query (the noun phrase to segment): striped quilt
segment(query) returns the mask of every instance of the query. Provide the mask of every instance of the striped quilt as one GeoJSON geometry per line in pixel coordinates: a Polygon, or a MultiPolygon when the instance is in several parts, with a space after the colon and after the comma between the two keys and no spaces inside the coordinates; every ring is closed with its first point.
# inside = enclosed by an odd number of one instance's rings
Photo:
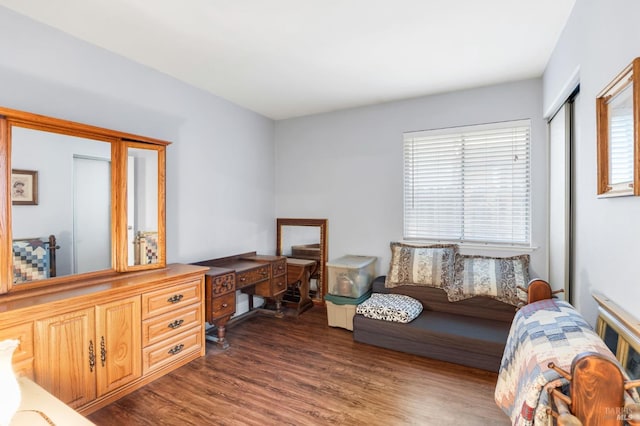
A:
{"type": "Polygon", "coordinates": [[[495,392],[496,403],[510,418],[513,425],[546,425],[549,420],[546,410],[549,404],[547,392],[545,388],[546,384],[567,383],[556,372],[547,367],[551,361],[566,371],[570,371],[572,361],[576,355],[585,352],[598,352],[615,360],[615,357],[580,314],[567,302],[555,300],[544,300],[524,306],[515,315],[507,342],[502,360],[495,392]]]}

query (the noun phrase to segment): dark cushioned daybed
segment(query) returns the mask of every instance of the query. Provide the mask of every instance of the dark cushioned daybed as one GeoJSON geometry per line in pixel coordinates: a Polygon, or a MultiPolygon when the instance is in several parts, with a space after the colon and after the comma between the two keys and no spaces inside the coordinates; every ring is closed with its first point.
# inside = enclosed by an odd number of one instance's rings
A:
{"type": "Polygon", "coordinates": [[[498,372],[510,328],[515,312],[515,306],[487,297],[479,296],[453,302],[449,301],[444,289],[425,286],[403,285],[390,288],[385,288],[385,276],[376,278],[373,284],[373,292],[402,294],[410,296],[420,301],[424,309],[417,318],[407,324],[368,318],[359,314],[355,315],[353,325],[353,337],[355,341],[486,370],[498,372]]]}
{"type": "MultiPolygon", "coordinates": [[[[392,321],[396,318],[377,315],[377,310],[357,308],[353,323],[353,336],[356,341],[478,368],[498,372],[516,307],[520,305],[526,293],[521,290],[528,285],[529,255],[523,255],[501,258],[476,255],[465,255],[458,253],[458,246],[454,244],[423,245],[392,241],[390,267],[386,277],[378,277],[373,284],[373,293],[383,293],[375,299],[385,301],[384,293],[396,293],[417,299],[422,305],[422,312],[410,323],[397,323],[392,321]]],[[[395,306],[387,307],[382,303],[382,314],[395,306]]]]}

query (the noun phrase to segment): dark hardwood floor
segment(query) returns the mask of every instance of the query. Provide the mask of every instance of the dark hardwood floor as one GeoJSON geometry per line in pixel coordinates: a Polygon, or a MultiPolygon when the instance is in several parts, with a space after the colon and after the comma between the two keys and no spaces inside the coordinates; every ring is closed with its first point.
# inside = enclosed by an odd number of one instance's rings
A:
{"type": "Polygon", "coordinates": [[[328,327],[325,308],[316,306],[299,317],[279,319],[266,316],[255,316],[229,329],[227,335],[231,347],[225,351],[219,351],[213,343],[208,343],[206,356],[192,362],[89,416],[98,425],[387,425],[509,425],[509,418],[496,406],[493,396],[497,374],[353,342],[351,332],[345,329],[328,327]]]}

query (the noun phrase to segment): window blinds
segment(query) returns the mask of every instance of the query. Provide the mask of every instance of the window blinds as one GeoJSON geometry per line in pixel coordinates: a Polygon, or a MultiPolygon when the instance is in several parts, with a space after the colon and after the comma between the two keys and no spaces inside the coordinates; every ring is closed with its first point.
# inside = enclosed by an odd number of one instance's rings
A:
{"type": "Polygon", "coordinates": [[[634,181],[633,168],[634,150],[633,141],[634,139],[633,135],[634,129],[632,108],[623,109],[621,108],[616,110],[612,114],[610,123],[609,146],[609,179],[608,181],[610,185],[629,184],[634,181]]]}
{"type": "Polygon", "coordinates": [[[517,245],[530,245],[530,121],[521,121],[408,133],[404,133],[404,238],[411,239],[517,245]]]}

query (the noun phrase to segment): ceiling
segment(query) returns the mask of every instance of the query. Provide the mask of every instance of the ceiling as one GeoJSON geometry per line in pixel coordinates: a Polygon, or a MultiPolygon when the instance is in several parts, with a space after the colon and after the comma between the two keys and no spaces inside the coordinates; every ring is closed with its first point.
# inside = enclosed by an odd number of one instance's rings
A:
{"type": "Polygon", "coordinates": [[[162,72],[273,119],[281,119],[541,76],[576,0],[202,0],[0,0],[1,5],[96,45],[162,72]]]}

